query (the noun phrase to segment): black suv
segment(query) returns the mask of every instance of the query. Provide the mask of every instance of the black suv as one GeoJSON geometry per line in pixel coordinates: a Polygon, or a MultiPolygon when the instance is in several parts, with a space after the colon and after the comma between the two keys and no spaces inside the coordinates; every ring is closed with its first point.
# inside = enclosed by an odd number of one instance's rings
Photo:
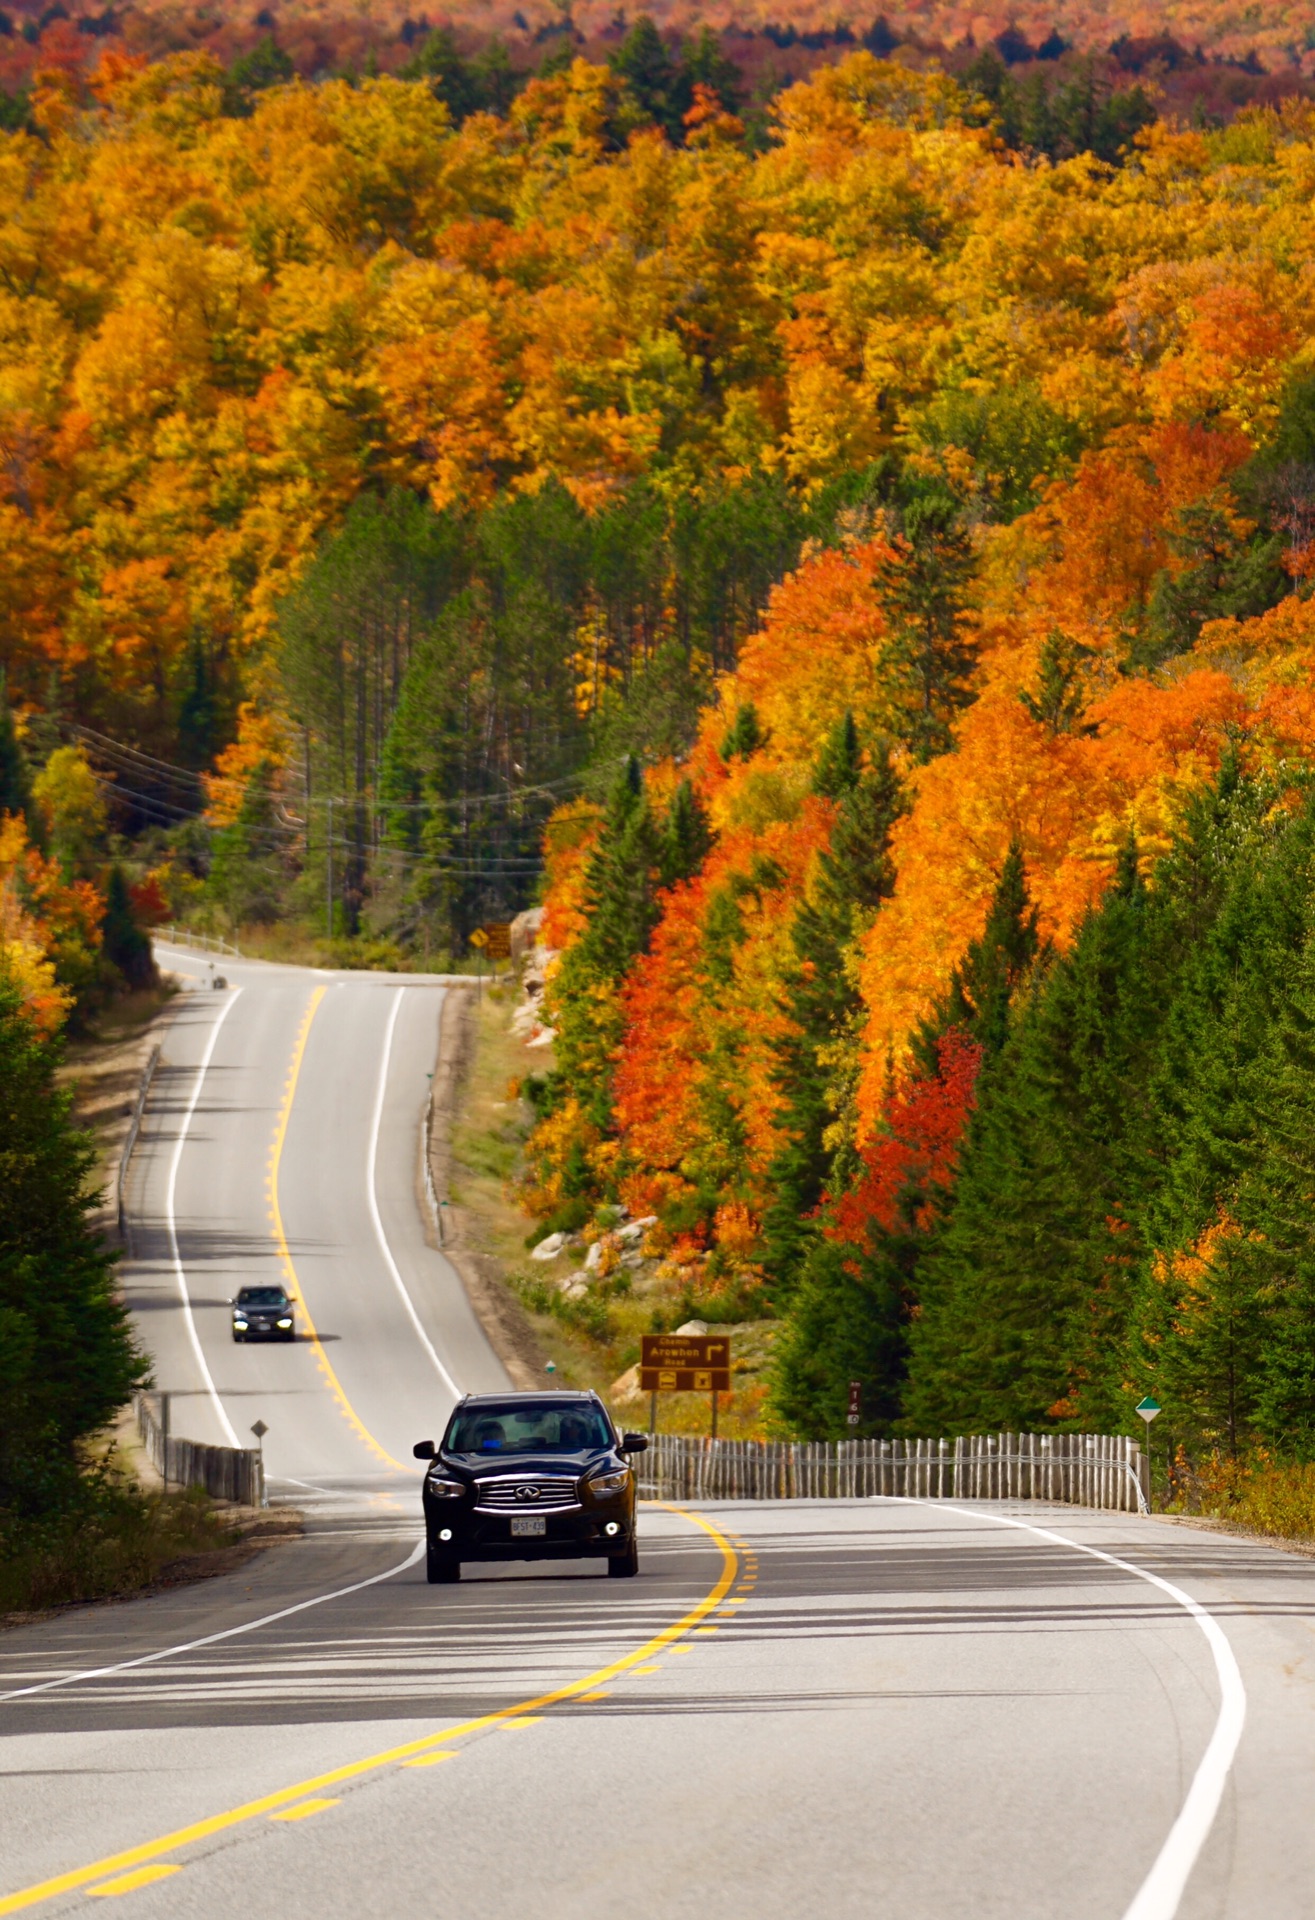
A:
{"type": "Polygon", "coordinates": [[[427,1440],[414,1445],[415,1458],[432,1461],[423,1485],[429,1583],[459,1580],[461,1561],[606,1557],[610,1576],[627,1577],[638,1573],[634,1471],[627,1457],[647,1448],[646,1436],[627,1432],[620,1440],[600,1399],[593,1392],[561,1392],[466,1396],[455,1407],[440,1447],[427,1440]]]}
{"type": "Polygon", "coordinates": [[[256,1338],[265,1338],[291,1341],[295,1339],[295,1319],[292,1299],[282,1286],[243,1287],[231,1302],[232,1316],[232,1337],[235,1342],[256,1338]]]}

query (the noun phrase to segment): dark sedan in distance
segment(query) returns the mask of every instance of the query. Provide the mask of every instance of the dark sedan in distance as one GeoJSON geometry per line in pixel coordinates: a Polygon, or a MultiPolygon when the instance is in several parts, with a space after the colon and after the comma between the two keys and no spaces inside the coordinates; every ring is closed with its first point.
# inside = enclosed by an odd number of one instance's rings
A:
{"type": "Polygon", "coordinates": [[[454,1409],[441,1444],[423,1440],[412,1449],[417,1458],[431,1462],[422,1487],[430,1583],[459,1580],[462,1561],[526,1560],[606,1557],[609,1576],[626,1577],[638,1573],[635,1510],[635,1475],[629,1457],[647,1448],[647,1437],[636,1433],[617,1434],[602,1402],[595,1393],[558,1391],[464,1397],[454,1409]]]}
{"type": "Polygon", "coordinates": [[[292,1299],[282,1286],[254,1286],[242,1288],[231,1303],[233,1341],[240,1342],[252,1339],[273,1339],[291,1341],[295,1339],[295,1317],[292,1299]]]}

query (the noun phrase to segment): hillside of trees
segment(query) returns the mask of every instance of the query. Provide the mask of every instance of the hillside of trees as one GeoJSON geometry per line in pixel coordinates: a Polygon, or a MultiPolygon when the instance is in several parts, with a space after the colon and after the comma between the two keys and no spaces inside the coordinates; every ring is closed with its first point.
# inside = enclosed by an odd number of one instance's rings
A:
{"type": "Polygon", "coordinates": [[[149,966],[142,925],[181,915],[227,930],[295,926],[396,965],[465,957],[471,927],[545,894],[558,1068],[539,1086],[531,1202],[544,1220],[583,1223],[601,1206],[654,1215],[674,1294],[715,1316],[776,1314],[775,1417],[804,1433],[836,1431],[845,1381],[862,1377],[869,1424],[1114,1423],[1159,1385],[1209,1443],[1305,1448],[1300,1152],[1315,465],[1315,374],[1310,365],[1315,110],[1299,97],[1188,125],[1151,90],[1170,61],[1123,44],[1119,70],[1001,32],[951,71],[833,44],[808,77],[754,99],[715,35],[630,23],[603,59],[550,50],[512,76],[438,27],[411,34],[407,63],[301,79],[269,25],[251,53],[172,52],[153,62],[56,17],[21,43],[38,54],[0,153],[0,542],[0,926],[11,989],[46,1034],[149,966]]]}

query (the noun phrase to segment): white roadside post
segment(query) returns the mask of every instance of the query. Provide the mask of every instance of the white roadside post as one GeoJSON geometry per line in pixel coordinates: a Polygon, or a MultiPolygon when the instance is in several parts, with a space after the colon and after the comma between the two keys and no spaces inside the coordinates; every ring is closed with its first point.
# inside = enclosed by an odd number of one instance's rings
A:
{"type": "Polygon", "coordinates": [[[1150,1463],[1150,1426],[1162,1410],[1160,1404],[1150,1396],[1146,1396],[1138,1404],[1135,1410],[1146,1424],[1147,1434],[1147,1484],[1145,1491],[1148,1510],[1151,1506],[1150,1463]]]}
{"type": "Polygon", "coordinates": [[[257,1439],[260,1457],[261,1507],[268,1505],[265,1487],[265,1476],[263,1460],[263,1438],[269,1430],[266,1424],[260,1418],[249,1429],[257,1439]]]}

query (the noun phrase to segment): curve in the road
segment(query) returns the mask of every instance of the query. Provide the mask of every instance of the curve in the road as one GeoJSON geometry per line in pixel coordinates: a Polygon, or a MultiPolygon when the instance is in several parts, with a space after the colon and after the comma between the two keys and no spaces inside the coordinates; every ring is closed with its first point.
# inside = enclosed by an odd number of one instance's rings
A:
{"type": "Polygon", "coordinates": [[[398,987],[387,1024],[369,1141],[366,1189],[370,1213],[380,1249],[409,1319],[423,1347],[444,1384],[456,1399],[460,1399],[462,1391],[441,1359],[420,1319],[388,1242],[379,1209],[376,1186],[378,1147],[396,1025],[406,988],[398,987]]]}
{"type": "Polygon", "coordinates": [[[307,1803],[308,1797],[389,1766],[413,1763],[460,1739],[497,1727],[527,1721],[527,1717],[593,1692],[610,1680],[630,1671],[700,1627],[730,1591],[738,1571],[738,1554],[730,1539],[705,1514],[669,1507],[709,1536],[722,1554],[719,1576],[706,1594],[685,1614],[627,1654],[567,1684],[319,1774],[180,1829],[0,1898],[0,1917],[22,1911],[81,1888],[98,1891],[94,1883],[114,1881],[99,1890],[119,1893],[177,1869],[177,1863],[164,1863],[164,1856],[250,1821],[307,1803]]]}
{"type": "MultiPolygon", "coordinates": [[[[1242,1734],[1246,1710],[1246,1693],[1237,1661],[1227,1637],[1208,1610],[1176,1584],[1124,1558],[1013,1517],[955,1504],[950,1510],[1024,1532],[1065,1547],[1133,1575],[1166,1593],[1193,1618],[1209,1645],[1220,1686],[1220,1708],[1216,1723],[1181,1809],[1152,1866],[1124,1916],[1124,1920],[1174,1920],[1192,1872],[1208,1838],[1242,1734]]],[[[945,1508],[948,1503],[911,1499],[907,1504],[945,1508]]]]}

